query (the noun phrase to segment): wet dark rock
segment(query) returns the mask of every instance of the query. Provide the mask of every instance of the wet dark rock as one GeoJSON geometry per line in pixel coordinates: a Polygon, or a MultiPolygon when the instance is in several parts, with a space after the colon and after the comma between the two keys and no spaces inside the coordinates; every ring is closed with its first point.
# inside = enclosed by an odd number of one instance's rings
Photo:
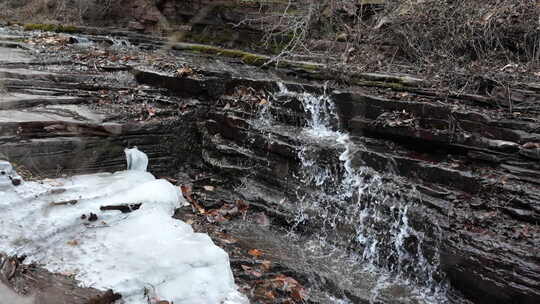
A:
{"type": "Polygon", "coordinates": [[[128,204],[112,205],[100,206],[100,210],[105,211],[109,211],[113,210],[120,211],[123,213],[129,213],[131,212],[139,209],[141,205],[140,203],[136,204],[128,204]]]}
{"type": "Polygon", "coordinates": [[[90,213],[88,219],[88,221],[93,222],[97,221],[98,220],[98,216],[96,214],[92,213],[90,213]]]}
{"type": "Polygon", "coordinates": [[[106,304],[115,303],[116,301],[121,299],[122,297],[120,294],[116,293],[109,289],[104,293],[106,294],[96,296],[88,300],[88,304],[106,304]]]}
{"type": "Polygon", "coordinates": [[[23,181],[19,178],[12,178],[11,180],[13,185],[15,186],[19,186],[22,182],[23,181]]]}
{"type": "Polygon", "coordinates": [[[102,291],[91,288],[80,287],[76,281],[66,275],[54,274],[34,264],[27,265],[22,263],[25,257],[9,257],[0,252],[0,284],[5,285],[21,295],[20,299],[29,304],[33,298],[37,303],[50,304],[66,303],[97,304],[113,304],[122,297],[110,290],[106,291],[102,291]]]}
{"type": "MultiPolygon", "coordinates": [[[[443,223],[441,258],[441,266],[446,272],[453,286],[477,303],[505,303],[517,298],[519,303],[533,303],[540,293],[539,285],[540,269],[534,247],[539,245],[539,233],[535,231],[520,239],[510,238],[506,232],[523,223],[538,223],[538,215],[534,198],[510,189],[514,186],[530,193],[538,193],[537,165],[522,156],[519,144],[538,135],[522,129],[523,125],[518,123],[506,123],[503,127],[485,114],[477,115],[472,112],[450,112],[443,106],[433,106],[428,103],[402,102],[364,95],[339,93],[335,100],[343,119],[349,119],[348,127],[356,136],[368,136],[376,142],[393,142],[392,149],[376,146],[365,145],[365,150],[356,154],[357,165],[365,164],[381,172],[387,170],[388,163],[392,163],[396,174],[418,184],[424,208],[424,216],[411,219],[418,225],[425,226],[425,215],[430,223],[443,223]],[[397,120],[394,126],[382,126],[372,122],[384,111],[406,111],[418,120],[420,127],[397,120]],[[521,197],[521,208],[503,207],[510,197],[521,197]],[[457,211],[468,206],[477,210],[471,223],[465,211],[457,211]],[[460,199],[459,205],[454,202],[455,197],[470,197],[475,199],[460,199]],[[410,157],[419,151],[430,156],[410,157]],[[445,151],[452,156],[440,155],[438,151],[445,151]],[[457,132],[451,125],[458,125],[462,128],[457,132]],[[429,214],[429,208],[437,212],[429,214]]],[[[272,198],[259,195],[245,195],[248,200],[260,202],[271,210],[272,203],[287,197],[287,189],[295,182],[278,180],[284,176],[290,176],[294,171],[294,165],[288,167],[285,174],[265,170],[263,164],[257,165],[257,155],[263,155],[272,164],[272,157],[278,156],[288,158],[293,163],[297,162],[298,140],[294,137],[283,137],[279,139],[294,148],[282,154],[272,148],[275,140],[270,140],[265,144],[258,144],[258,131],[243,124],[229,123],[234,117],[224,112],[225,117],[200,125],[204,132],[224,138],[237,152],[246,149],[235,162],[256,161],[244,171],[221,165],[233,159],[231,152],[221,154],[221,161],[207,163],[212,166],[226,172],[236,172],[276,190],[278,198],[272,198]],[[246,175],[255,171],[259,174],[246,175]]],[[[221,144],[206,146],[207,153],[217,153],[221,144]]],[[[269,133],[280,134],[275,125],[269,133]]],[[[243,193],[264,193],[258,189],[243,193]]],[[[207,138],[207,143],[212,143],[211,138],[207,138]]]]}
{"type": "MultiPolygon", "coordinates": [[[[14,63],[23,64],[37,59],[29,53],[21,57],[11,56],[1,69],[0,76],[2,83],[9,92],[0,96],[0,123],[2,152],[12,159],[16,159],[18,164],[44,175],[52,175],[60,173],[70,174],[78,172],[95,172],[105,170],[118,170],[125,167],[123,151],[125,146],[136,145],[148,153],[155,172],[172,174],[176,167],[176,157],[172,151],[179,151],[177,134],[185,132],[183,142],[196,135],[190,133],[189,119],[181,121],[175,118],[177,114],[172,105],[165,105],[163,113],[168,113],[158,119],[144,120],[140,119],[140,112],[145,102],[156,99],[156,95],[144,97],[133,88],[118,87],[116,83],[101,85],[98,77],[83,71],[79,73],[41,72],[38,66],[11,67],[14,63]],[[99,89],[115,94],[132,90],[131,96],[139,95],[137,103],[131,105],[117,104],[109,100],[103,106],[96,102],[99,89]]],[[[107,83],[107,76],[103,74],[103,82],[107,83]]],[[[48,65],[44,63],[41,67],[47,69],[48,65]]]]}
{"type": "MultiPolygon", "coordinates": [[[[252,88],[254,92],[276,92],[278,81],[286,82],[289,90],[325,91],[311,80],[316,78],[312,72],[307,79],[298,79],[305,84],[290,83],[291,67],[274,70],[270,80],[268,71],[246,65],[234,58],[227,59],[174,49],[174,56],[161,59],[171,70],[157,68],[159,63],[132,59],[120,65],[100,59],[71,56],[59,69],[56,58],[40,60],[24,50],[0,47],[0,77],[10,94],[0,96],[0,149],[11,160],[44,176],[125,169],[123,148],[135,145],[148,154],[152,173],[172,176],[179,171],[210,172],[220,179],[203,181],[194,188],[204,208],[218,208],[233,197],[247,201],[256,214],[263,214],[268,220],[259,218],[254,233],[276,226],[289,229],[294,225],[306,237],[323,226],[321,221],[295,223],[298,196],[319,191],[301,180],[300,152],[307,153],[332,169],[336,176],[343,174],[338,156],[344,151],[332,141],[314,140],[302,133],[308,118],[300,100],[271,100],[267,108],[273,119],[270,125],[258,125],[265,102],[236,94],[242,88],[252,88]],[[197,71],[196,75],[176,77],[173,71],[185,63],[197,71]],[[117,79],[107,78],[108,73],[121,73],[117,79]],[[132,73],[132,81],[121,81],[132,73]]],[[[326,90],[334,100],[339,118],[335,128],[351,134],[353,167],[365,166],[385,176],[384,184],[398,196],[412,191],[411,201],[417,202],[410,212],[410,225],[425,233],[424,252],[440,254],[440,264],[451,284],[452,303],[465,302],[464,295],[474,303],[536,303],[540,295],[540,230],[540,183],[539,148],[533,144],[540,142],[538,112],[523,110],[520,117],[501,114],[493,105],[493,97],[462,94],[458,96],[440,94],[418,76],[367,74],[362,77],[378,84],[359,82],[355,89],[326,90]],[[404,92],[408,94],[406,101],[397,96],[404,92]]],[[[359,303],[369,303],[371,286],[350,286],[326,273],[312,273],[298,265],[299,261],[281,257],[282,265],[310,283],[314,290],[330,290],[333,295],[359,303]]],[[[87,28],[87,35],[110,34],[140,45],[160,47],[165,41],[136,33],[87,28]]],[[[361,249],[349,239],[354,227],[343,225],[332,230],[336,246],[352,251],[361,249]]],[[[531,89],[516,93],[514,108],[539,94],[531,89]]],[[[385,297],[383,303],[406,303],[396,290],[395,302],[391,296],[385,297]]],[[[391,214],[391,206],[380,204],[383,214],[391,214]]],[[[260,243],[273,250],[278,239],[272,244],[260,243]]],[[[228,12],[219,18],[235,19],[228,12]]],[[[104,37],[95,36],[92,41],[106,41],[104,37]]],[[[260,234],[244,238],[265,239],[260,234]]],[[[192,210],[178,210],[178,217],[192,210]]],[[[73,50],[63,55],[70,56],[80,51],[73,50]]]]}
{"type": "Polygon", "coordinates": [[[128,23],[128,27],[130,30],[139,31],[143,31],[145,30],[145,26],[142,23],[134,21],[132,21],[128,23]]]}
{"type": "MultiPolygon", "coordinates": [[[[413,213],[412,224],[419,227],[439,224],[442,229],[439,249],[441,266],[447,274],[452,286],[477,303],[504,303],[518,298],[520,303],[532,303],[540,294],[540,270],[536,248],[540,243],[540,232],[534,229],[525,237],[515,238],[513,228],[538,222],[538,210],[535,198],[538,194],[538,166],[522,153],[521,145],[538,136],[535,132],[539,122],[506,121],[503,125],[486,109],[475,107],[456,111],[445,105],[437,105],[427,102],[407,102],[356,93],[339,93],[333,95],[345,128],[359,138],[370,138],[371,142],[357,143],[365,148],[353,158],[353,166],[366,165],[380,172],[385,172],[391,163],[396,176],[418,185],[422,207],[413,213]],[[522,206],[518,208],[512,208],[504,205],[517,196],[522,206]],[[470,207],[476,210],[468,215],[470,207]],[[396,115],[391,113],[408,113],[396,115]]],[[[298,168],[298,152],[304,139],[297,133],[303,125],[299,120],[284,120],[265,131],[253,127],[252,121],[257,119],[257,112],[245,117],[238,117],[234,111],[223,111],[218,107],[212,107],[206,120],[197,124],[203,138],[203,159],[207,165],[233,178],[245,187],[241,192],[248,201],[286,223],[291,220],[289,215],[294,205],[288,205],[299,189],[307,191],[293,176],[298,168]],[[284,125],[293,122],[288,128],[284,125]]],[[[207,99],[213,97],[204,90],[186,86],[188,92],[196,91],[207,99]]],[[[428,247],[438,242],[426,241],[426,251],[432,252],[438,249],[428,247]]],[[[220,84],[215,92],[221,93],[230,92],[220,84]]],[[[303,109],[278,106],[283,111],[303,109]]],[[[334,159],[341,152],[333,150],[334,159]]],[[[175,82],[170,77],[165,80],[175,82]]]]}

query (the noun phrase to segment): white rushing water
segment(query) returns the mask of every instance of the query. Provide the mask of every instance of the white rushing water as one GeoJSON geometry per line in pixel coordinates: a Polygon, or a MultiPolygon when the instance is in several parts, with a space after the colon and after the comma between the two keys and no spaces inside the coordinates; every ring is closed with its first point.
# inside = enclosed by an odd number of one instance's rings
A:
{"type": "MultiPolygon", "coordinates": [[[[322,223],[318,238],[325,243],[335,239],[336,235],[335,231],[341,229],[348,232],[342,238],[361,250],[356,257],[358,267],[362,267],[371,272],[379,274],[378,287],[372,290],[372,301],[376,301],[379,295],[379,289],[397,282],[410,285],[418,298],[429,303],[444,303],[446,300],[444,295],[445,285],[439,277],[438,258],[436,253],[428,259],[423,251],[424,233],[414,229],[410,224],[410,211],[415,205],[414,198],[417,194],[414,188],[402,189],[391,183],[385,183],[386,179],[391,178],[394,171],[393,164],[389,163],[387,173],[383,175],[361,164],[352,165],[354,157],[364,149],[360,141],[355,141],[345,132],[339,131],[339,120],[332,98],[328,94],[316,95],[310,93],[289,91],[284,85],[280,84],[280,91],[274,94],[274,101],[288,102],[293,99],[300,101],[303,106],[307,119],[303,132],[305,142],[297,153],[302,165],[302,171],[298,177],[304,185],[314,190],[305,192],[298,191],[296,221],[297,225],[311,221],[322,223]],[[338,160],[328,159],[329,150],[333,151],[338,160]]],[[[271,127],[274,121],[267,107],[259,118],[259,127],[271,127]]]]}

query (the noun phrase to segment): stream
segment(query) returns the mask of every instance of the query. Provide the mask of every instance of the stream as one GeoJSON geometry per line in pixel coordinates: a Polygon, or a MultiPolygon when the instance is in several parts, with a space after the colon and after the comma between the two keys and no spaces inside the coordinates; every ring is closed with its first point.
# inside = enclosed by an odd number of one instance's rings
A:
{"type": "Polygon", "coordinates": [[[88,28],[78,35],[26,31],[16,26],[0,28],[0,121],[0,157],[10,161],[25,180],[69,177],[80,174],[125,170],[124,148],[136,146],[148,156],[149,172],[181,187],[191,206],[177,208],[173,216],[191,225],[194,231],[208,234],[228,255],[235,283],[252,303],[491,303],[534,303],[540,293],[538,206],[540,170],[535,150],[524,144],[537,141],[539,121],[535,117],[503,118],[499,112],[467,100],[467,96],[443,99],[416,78],[370,73],[359,75],[372,82],[361,87],[339,86],[335,83],[320,81],[315,73],[296,66],[273,68],[250,65],[241,59],[191,50],[187,43],[169,47],[165,39],[135,33],[88,28]],[[293,289],[277,284],[284,278],[295,284],[293,289]],[[229,211],[245,205],[244,212],[229,211]]]}
{"type": "Polygon", "coordinates": [[[278,83],[279,91],[272,94],[272,100],[261,109],[260,114],[253,124],[260,132],[269,134],[268,130],[277,127],[269,109],[273,103],[289,103],[294,99],[302,104],[306,117],[305,125],[298,134],[304,143],[298,148],[298,158],[301,162],[298,177],[302,186],[298,187],[295,218],[290,237],[297,238],[293,231],[300,225],[316,224],[317,228],[307,242],[307,257],[320,267],[326,261],[325,269],[331,269],[342,276],[341,281],[351,278],[367,277],[376,283],[370,286],[364,282],[354,284],[355,279],[349,279],[355,289],[369,286],[365,292],[369,295],[370,303],[399,302],[399,298],[426,303],[446,303],[446,283],[440,271],[436,252],[429,258],[423,251],[423,233],[409,226],[408,209],[414,202],[414,196],[406,192],[415,192],[414,188],[403,191],[385,185],[395,171],[390,162],[386,177],[364,165],[355,168],[352,164],[355,153],[363,153],[361,141],[354,142],[346,131],[339,130],[340,122],[333,99],[325,93],[317,95],[306,92],[289,91],[284,84],[278,83]],[[317,146],[332,149],[335,155],[325,156],[317,146]],[[354,250],[342,251],[343,246],[354,250]],[[399,295],[399,290],[408,296],[399,295]]]}

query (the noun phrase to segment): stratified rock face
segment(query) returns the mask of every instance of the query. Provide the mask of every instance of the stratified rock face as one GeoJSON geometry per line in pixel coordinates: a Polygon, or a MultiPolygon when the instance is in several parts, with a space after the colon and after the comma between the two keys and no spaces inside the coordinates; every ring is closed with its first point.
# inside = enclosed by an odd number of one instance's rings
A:
{"type": "Polygon", "coordinates": [[[77,286],[77,282],[65,275],[53,274],[35,265],[23,265],[20,258],[10,257],[4,254],[0,253],[0,297],[5,303],[22,304],[35,304],[78,303],[91,303],[112,304],[122,296],[109,290],[103,292],[93,288],[86,288],[77,286]]]}
{"type": "MultiPolygon", "coordinates": [[[[447,276],[452,286],[477,303],[534,303],[540,295],[540,267],[539,258],[540,232],[537,226],[540,217],[540,168],[538,164],[539,121],[536,111],[528,112],[525,104],[518,116],[494,110],[496,101],[487,97],[461,95],[448,99],[444,104],[434,92],[410,85],[398,92],[373,90],[362,93],[335,92],[330,94],[335,103],[343,131],[349,132],[359,151],[352,158],[353,166],[367,166],[382,173],[392,170],[397,183],[416,187],[416,198],[421,203],[409,212],[411,225],[428,236],[422,245],[426,252],[438,252],[440,266],[447,276]]],[[[302,182],[293,177],[301,171],[299,153],[304,148],[313,149],[335,161],[341,152],[321,142],[307,142],[300,131],[306,125],[303,105],[293,101],[282,104],[273,102],[269,108],[271,121],[261,121],[261,113],[249,103],[265,104],[261,96],[246,97],[232,88],[221,97],[229,106],[222,108],[211,108],[206,119],[198,124],[204,143],[203,158],[207,164],[240,180],[252,190],[244,193],[247,200],[254,201],[276,217],[292,222],[295,212],[295,192],[310,190],[303,189],[302,182]],[[258,123],[269,124],[262,128],[253,127],[258,123]]],[[[382,76],[387,78],[388,86],[392,85],[392,75],[382,76]]],[[[525,93],[535,97],[536,92],[531,88],[525,93]]],[[[275,91],[273,84],[267,84],[267,88],[275,91]]]]}
{"type": "MultiPolygon", "coordinates": [[[[420,77],[367,73],[355,75],[350,80],[359,87],[341,91],[316,86],[287,84],[289,90],[298,92],[309,91],[315,96],[325,93],[334,105],[331,132],[348,133],[347,143],[305,135],[313,114],[307,107],[313,106],[296,98],[278,99],[271,95],[280,91],[275,74],[268,80],[268,72],[243,65],[241,61],[177,52],[176,66],[167,73],[141,67],[131,67],[134,76],[127,83],[121,80],[129,74],[121,64],[113,68],[91,58],[62,61],[60,65],[73,64],[73,72],[54,72],[52,67],[37,69],[26,51],[17,51],[8,56],[4,48],[0,58],[4,81],[10,93],[0,98],[0,148],[12,161],[53,175],[57,166],[67,172],[114,170],[124,167],[123,150],[124,146],[136,146],[149,154],[152,172],[173,172],[181,165],[208,166],[242,187],[241,195],[254,206],[265,210],[284,225],[297,225],[298,229],[307,233],[324,228],[316,214],[304,221],[298,221],[299,194],[316,193],[327,185],[304,179],[307,169],[325,169],[338,179],[347,173],[340,156],[347,155],[348,166],[354,170],[367,167],[365,175],[378,176],[389,190],[414,202],[407,212],[410,227],[425,234],[421,244],[412,237],[404,241],[403,248],[413,253],[421,249],[445,273],[452,287],[476,303],[536,303],[540,295],[540,232],[537,225],[540,220],[540,127],[538,107],[531,106],[531,100],[539,99],[537,84],[518,84],[510,102],[486,91],[486,96],[459,94],[442,96],[420,77]],[[197,73],[178,77],[173,70],[182,64],[189,64],[197,73]],[[103,76],[112,69],[114,78],[103,76]],[[305,160],[317,161],[309,168],[305,160]],[[149,103],[160,110],[155,114],[149,103]]],[[[358,222],[337,225],[330,234],[338,245],[354,250],[364,250],[354,234],[360,227],[358,222]]],[[[300,75],[310,79],[327,79],[331,73],[311,69],[303,74],[289,67],[272,71],[284,79],[300,75]]],[[[384,216],[393,215],[390,200],[376,205],[384,216]]],[[[132,42],[153,45],[149,37],[133,36],[132,42]]],[[[381,223],[378,230],[383,238],[388,224],[381,223]]],[[[396,258],[391,248],[381,254],[388,253],[390,263],[396,258]]],[[[325,193],[338,193],[336,189],[324,189],[325,193]]],[[[141,61],[130,59],[129,64],[138,65],[141,61]]],[[[351,202],[355,195],[340,201],[351,202]]],[[[164,42],[156,40],[154,46],[164,42]]]]}
{"type": "MultiPolygon", "coordinates": [[[[540,295],[539,231],[537,225],[540,218],[540,168],[538,164],[539,121],[536,112],[522,112],[518,117],[498,111],[489,103],[497,101],[486,97],[461,95],[442,103],[434,91],[420,89],[421,82],[410,82],[398,92],[372,89],[364,92],[334,92],[329,94],[335,105],[342,132],[349,132],[357,151],[351,159],[353,167],[367,166],[383,174],[391,170],[398,185],[414,186],[418,203],[410,213],[411,225],[429,237],[422,244],[425,252],[439,252],[439,265],[455,288],[477,303],[507,303],[518,299],[516,303],[534,303],[540,295]]],[[[197,123],[203,138],[203,158],[206,163],[242,183],[245,198],[285,221],[294,222],[296,193],[310,190],[294,176],[301,176],[301,151],[306,148],[319,155],[319,160],[334,163],[342,152],[332,144],[327,145],[324,141],[314,142],[306,139],[302,130],[307,126],[305,105],[297,100],[281,103],[275,101],[264,107],[268,100],[256,90],[250,91],[245,87],[264,88],[273,92],[279,91],[272,82],[260,81],[239,82],[226,79],[217,86],[212,85],[213,81],[188,82],[190,90],[211,99],[217,98],[211,93],[224,92],[219,98],[226,107],[211,107],[205,119],[197,123]]],[[[174,87],[174,78],[139,74],[139,80],[174,87]]],[[[387,79],[379,85],[393,87],[392,81],[403,83],[403,77],[388,75],[368,75],[387,79]]],[[[300,88],[293,86],[297,90],[308,89],[322,95],[322,90],[307,86],[300,88]]],[[[527,94],[536,95],[532,88],[527,94]]]]}
{"type": "MultiPolygon", "coordinates": [[[[158,173],[174,173],[177,166],[177,154],[183,149],[177,144],[191,141],[189,118],[182,120],[177,119],[178,113],[167,96],[162,96],[154,90],[138,86],[126,66],[118,65],[100,69],[89,69],[75,57],[64,57],[51,49],[40,55],[30,50],[30,45],[11,41],[25,38],[23,33],[16,33],[11,36],[7,35],[0,48],[0,81],[6,91],[0,94],[0,138],[1,152],[18,166],[24,166],[35,174],[44,176],[119,170],[125,168],[124,148],[136,146],[148,154],[152,164],[151,171],[158,173]],[[183,138],[177,137],[178,133],[186,133],[183,138]]],[[[69,43],[81,44],[80,49],[90,52],[99,42],[109,47],[115,44],[106,38],[92,42],[83,37],[70,38],[62,35],[51,42],[57,46],[69,43]]],[[[133,52],[126,48],[118,52],[133,52]]],[[[196,149],[196,145],[191,145],[189,149],[196,149]]]]}
{"type": "MultiPolygon", "coordinates": [[[[383,98],[370,95],[342,94],[335,96],[337,104],[346,117],[350,117],[348,127],[352,134],[377,139],[359,158],[373,168],[384,171],[384,161],[392,159],[397,174],[417,184],[424,207],[430,211],[429,221],[440,224],[442,238],[440,243],[441,265],[454,286],[479,303],[534,303],[539,296],[540,286],[539,241],[539,231],[536,225],[540,219],[540,170],[535,143],[540,140],[538,115],[534,111],[517,116],[496,111],[488,104],[476,102],[473,97],[462,96],[444,103],[435,103],[436,98],[430,98],[420,93],[397,93],[383,98]]],[[[533,96],[535,91],[527,91],[533,96]]]]}

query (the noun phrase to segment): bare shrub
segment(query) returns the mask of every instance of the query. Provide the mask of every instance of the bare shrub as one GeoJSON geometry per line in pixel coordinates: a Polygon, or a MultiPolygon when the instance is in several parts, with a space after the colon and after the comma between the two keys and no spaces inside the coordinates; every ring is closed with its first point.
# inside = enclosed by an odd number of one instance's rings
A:
{"type": "Polygon", "coordinates": [[[48,22],[71,23],[84,23],[88,20],[99,20],[104,18],[123,1],[107,0],[6,0],[0,2],[1,14],[7,18],[27,22],[48,22]]]}
{"type": "Polygon", "coordinates": [[[352,51],[356,55],[356,63],[385,65],[379,61],[399,61],[403,63],[427,66],[443,64],[465,64],[485,60],[500,63],[510,63],[537,64],[540,57],[540,7],[535,1],[525,0],[369,0],[362,1],[352,0],[308,0],[264,1],[255,1],[260,6],[260,16],[247,19],[243,22],[258,25],[266,34],[263,41],[268,45],[285,37],[287,43],[282,45],[282,56],[287,56],[297,53],[308,53],[317,52],[334,61],[343,61],[344,53],[348,62],[352,51]]]}
{"type": "Polygon", "coordinates": [[[388,42],[393,40],[399,51],[398,56],[411,62],[417,63],[422,62],[426,63],[441,62],[450,60],[456,63],[465,63],[486,59],[511,62],[532,62],[538,60],[538,43],[539,31],[538,24],[539,8],[535,1],[495,0],[474,1],[468,0],[431,0],[417,3],[412,7],[407,8],[403,5],[394,7],[385,13],[393,20],[386,28],[381,29],[382,33],[378,38],[382,41],[388,42]]]}
{"type": "MultiPolygon", "coordinates": [[[[360,41],[362,35],[355,34],[364,32],[367,27],[367,17],[373,12],[372,5],[363,5],[362,1],[354,0],[305,0],[267,1],[261,0],[252,2],[259,4],[259,15],[251,18],[247,18],[237,26],[245,24],[256,26],[265,33],[263,41],[267,48],[279,47],[281,51],[277,57],[295,56],[302,54],[322,60],[328,59],[332,61],[348,61],[348,57],[356,44],[360,41]]],[[[369,0],[379,3],[381,0],[369,0]]]]}

